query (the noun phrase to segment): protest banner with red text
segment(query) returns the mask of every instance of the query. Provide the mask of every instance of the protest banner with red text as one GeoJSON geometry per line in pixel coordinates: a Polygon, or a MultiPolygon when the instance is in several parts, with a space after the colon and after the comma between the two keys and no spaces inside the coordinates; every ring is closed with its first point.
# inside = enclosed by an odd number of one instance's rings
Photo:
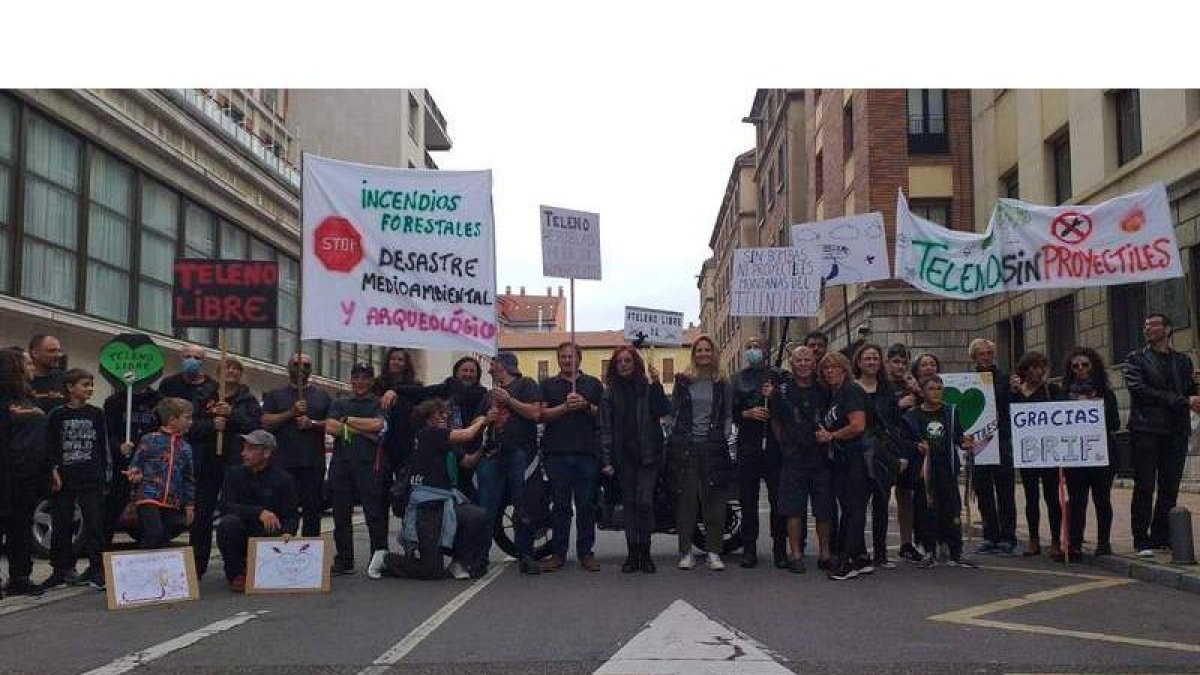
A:
{"type": "Polygon", "coordinates": [[[177,328],[230,328],[273,329],[277,324],[279,277],[278,262],[260,261],[177,259],[174,264],[172,323],[177,328]]]}

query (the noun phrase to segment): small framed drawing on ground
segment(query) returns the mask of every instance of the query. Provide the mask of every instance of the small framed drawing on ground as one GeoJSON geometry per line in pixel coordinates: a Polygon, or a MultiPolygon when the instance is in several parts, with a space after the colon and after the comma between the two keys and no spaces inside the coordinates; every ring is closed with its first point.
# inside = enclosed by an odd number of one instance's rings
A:
{"type": "Polygon", "coordinates": [[[111,610],[188,601],[199,599],[199,590],[192,547],[183,547],[155,550],[118,552],[107,552],[103,554],[103,559],[107,583],[107,607],[111,610]]]}
{"type": "Polygon", "coordinates": [[[326,539],[319,537],[308,538],[298,537],[285,541],[281,538],[253,538],[249,539],[246,589],[246,593],[321,593],[330,591],[331,548],[326,539]]]}

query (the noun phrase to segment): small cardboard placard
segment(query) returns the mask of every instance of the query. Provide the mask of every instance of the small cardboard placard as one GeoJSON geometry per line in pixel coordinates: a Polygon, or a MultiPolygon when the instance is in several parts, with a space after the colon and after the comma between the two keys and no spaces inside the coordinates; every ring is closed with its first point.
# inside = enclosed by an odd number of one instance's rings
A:
{"type": "Polygon", "coordinates": [[[102,555],[107,584],[106,591],[108,609],[113,610],[198,600],[199,590],[192,547],[138,551],[106,552],[102,555]]]}
{"type": "Polygon", "coordinates": [[[283,538],[256,537],[249,539],[246,588],[246,593],[326,593],[331,591],[330,581],[332,548],[325,537],[294,537],[285,542],[283,538]]]}

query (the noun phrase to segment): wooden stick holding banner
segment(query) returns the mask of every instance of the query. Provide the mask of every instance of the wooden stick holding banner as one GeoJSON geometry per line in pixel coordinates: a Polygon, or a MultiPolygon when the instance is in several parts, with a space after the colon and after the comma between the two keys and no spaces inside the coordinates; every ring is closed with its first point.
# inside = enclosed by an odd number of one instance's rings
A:
{"type": "MultiPolygon", "coordinates": [[[[226,383],[227,353],[225,345],[223,329],[217,328],[218,342],[220,353],[220,361],[217,378],[218,378],[218,403],[225,403],[226,399],[226,383]]],[[[215,452],[216,456],[223,456],[224,434],[224,430],[222,429],[217,431],[216,445],[215,452]]],[[[226,424],[228,421],[228,417],[226,417],[226,424]]]]}
{"type": "MultiPolygon", "coordinates": [[[[573,276],[570,280],[570,341],[572,345],[572,350],[575,350],[575,342],[576,338],[575,333],[575,279],[573,276]]],[[[576,393],[577,390],[576,385],[578,378],[579,369],[582,364],[576,362],[576,376],[572,380],[572,393],[576,393]]]]}
{"type": "MultiPolygon", "coordinates": [[[[847,285],[841,285],[844,320],[844,324],[847,342],[847,351],[853,343],[853,339],[851,331],[850,309],[847,285]]],[[[854,354],[847,354],[849,358],[853,359],[854,354]]]]}
{"type": "Polygon", "coordinates": [[[1065,468],[1059,465],[1058,470],[1058,477],[1059,483],[1058,487],[1061,517],[1060,518],[1060,545],[1063,555],[1064,564],[1069,566],[1070,560],[1069,517],[1069,510],[1070,504],[1067,489],[1065,468]]]}

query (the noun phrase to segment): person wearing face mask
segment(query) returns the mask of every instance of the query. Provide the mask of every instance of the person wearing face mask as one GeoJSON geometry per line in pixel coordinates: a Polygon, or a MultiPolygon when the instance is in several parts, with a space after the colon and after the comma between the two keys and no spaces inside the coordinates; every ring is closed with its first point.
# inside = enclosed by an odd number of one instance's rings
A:
{"type": "Polygon", "coordinates": [[[288,472],[294,480],[299,494],[302,517],[302,535],[306,537],[319,536],[322,510],[322,487],[325,465],[325,422],[332,402],[328,392],[311,384],[312,362],[308,354],[296,354],[291,357],[288,364],[289,380],[286,386],[266,393],[263,400],[262,426],[276,436],[279,448],[276,460],[277,465],[288,472]]]}
{"type": "Polygon", "coordinates": [[[745,342],[744,351],[747,367],[735,374],[731,380],[733,420],[737,427],[739,497],[743,521],[741,530],[743,554],[741,566],[745,568],[757,567],[757,539],[759,531],[758,507],[761,481],[766,481],[770,507],[769,524],[773,545],[773,562],[777,568],[788,568],[786,521],[777,510],[777,491],[781,464],[779,444],[769,430],[769,408],[763,394],[763,384],[767,382],[774,384],[779,383],[781,372],[767,363],[764,338],[755,336],[745,342]]]}

